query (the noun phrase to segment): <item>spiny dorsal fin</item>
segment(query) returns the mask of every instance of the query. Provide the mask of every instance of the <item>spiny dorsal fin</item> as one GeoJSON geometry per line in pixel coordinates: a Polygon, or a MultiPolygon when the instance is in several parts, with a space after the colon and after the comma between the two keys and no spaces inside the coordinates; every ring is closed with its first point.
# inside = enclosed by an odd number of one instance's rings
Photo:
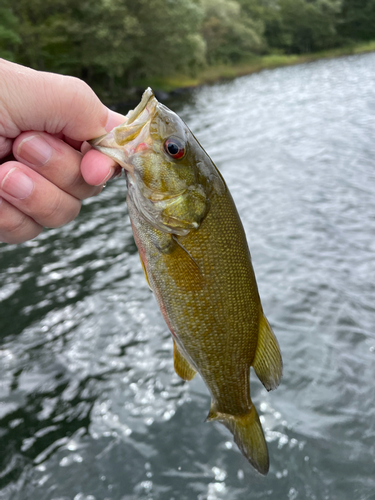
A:
{"type": "Polygon", "coordinates": [[[258,342],[254,360],[252,365],[259,379],[268,391],[275,389],[279,384],[282,374],[283,365],[279,346],[276,338],[266,318],[262,312],[261,316],[259,328],[258,342]]]}
{"type": "Polygon", "coordinates": [[[197,372],[192,368],[190,364],[186,359],[181,353],[176,344],[175,340],[173,340],[174,354],[174,367],[175,371],[183,380],[188,381],[192,380],[197,372]]]}

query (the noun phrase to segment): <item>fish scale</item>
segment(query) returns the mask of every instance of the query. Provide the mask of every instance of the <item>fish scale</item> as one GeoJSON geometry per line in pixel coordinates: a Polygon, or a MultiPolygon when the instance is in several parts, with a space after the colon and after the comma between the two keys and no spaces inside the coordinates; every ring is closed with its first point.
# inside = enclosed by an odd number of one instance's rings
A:
{"type": "Polygon", "coordinates": [[[233,433],[235,441],[248,460],[259,472],[266,474],[269,467],[267,446],[257,412],[250,398],[250,367],[253,366],[258,377],[268,390],[276,388],[282,375],[282,362],[278,343],[264,315],[243,227],[231,195],[220,173],[183,121],[174,113],[156,100],[149,88],[136,109],[128,114],[124,123],[105,136],[92,141],[94,147],[112,158],[125,168],[128,186],[127,200],[133,232],[147,280],[173,337],[175,370],[184,380],[190,380],[198,371],[212,395],[211,407],[207,419],[221,422],[233,433]]]}
{"type": "Polygon", "coordinates": [[[243,230],[227,191],[220,203],[213,203],[210,212],[200,227],[200,239],[195,238],[192,233],[180,239],[185,247],[193,256],[206,279],[206,286],[201,290],[195,290],[193,280],[191,293],[172,293],[174,288],[173,279],[165,281],[165,266],[161,263],[149,263],[149,267],[154,267],[155,283],[172,327],[184,346],[189,346],[188,351],[195,365],[201,367],[199,371],[207,383],[221,411],[226,412],[229,407],[235,413],[245,413],[249,408],[249,398],[238,397],[239,392],[247,394],[245,390],[238,391],[239,387],[248,386],[250,366],[254,357],[257,343],[259,306],[252,300],[253,294],[257,295],[255,282],[251,269],[247,266],[248,254],[244,241],[243,230]],[[238,366],[245,367],[241,370],[243,379],[239,385],[236,373],[238,366]],[[216,221],[219,215],[221,223],[219,227],[216,221]],[[221,264],[213,266],[212,261],[221,264]],[[229,383],[234,378],[235,384],[229,383]]]}

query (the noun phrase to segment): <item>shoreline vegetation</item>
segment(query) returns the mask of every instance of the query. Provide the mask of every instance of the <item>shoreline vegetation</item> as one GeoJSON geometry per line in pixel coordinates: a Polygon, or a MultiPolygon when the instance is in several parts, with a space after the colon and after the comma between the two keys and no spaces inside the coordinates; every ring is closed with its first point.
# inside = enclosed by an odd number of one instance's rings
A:
{"type": "Polygon", "coordinates": [[[39,70],[74,76],[86,81],[106,104],[124,105],[138,99],[142,88],[150,86],[160,93],[171,93],[197,86],[273,68],[375,50],[375,0],[87,0],[2,0],[0,8],[0,57],[39,70]]]}
{"type": "Polygon", "coordinates": [[[249,61],[231,65],[223,64],[208,67],[204,69],[195,77],[191,77],[183,75],[177,75],[169,77],[140,80],[135,88],[129,90],[131,96],[136,92],[149,86],[157,92],[167,94],[190,89],[203,85],[233,79],[239,77],[257,73],[264,70],[313,62],[324,59],[329,59],[375,52],[375,40],[366,43],[352,44],[347,46],[318,52],[299,55],[293,54],[289,55],[276,53],[250,59],[249,61]]]}

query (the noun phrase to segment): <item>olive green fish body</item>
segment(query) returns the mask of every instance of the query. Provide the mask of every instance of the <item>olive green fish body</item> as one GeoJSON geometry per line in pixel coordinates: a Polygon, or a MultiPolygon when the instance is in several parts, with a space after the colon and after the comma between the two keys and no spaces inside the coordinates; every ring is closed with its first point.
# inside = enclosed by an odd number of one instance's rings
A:
{"type": "Polygon", "coordinates": [[[141,103],[130,115],[125,123],[103,138],[93,141],[94,146],[107,154],[123,165],[127,172],[129,214],[146,277],[174,339],[174,360],[176,372],[185,380],[189,380],[199,371],[213,398],[207,420],[218,420],[231,431],[240,449],[259,472],[267,473],[269,465],[267,448],[259,418],[250,396],[250,366],[254,367],[255,372],[268,390],[277,387],[282,373],[282,361],[277,341],[263,313],[245,234],[232,197],[223,179],[211,160],[179,117],[157,102],[150,91],[146,91],[141,103]]]}
{"type": "MultiPolygon", "coordinates": [[[[215,194],[211,200],[209,212],[199,228],[199,233],[192,233],[172,240],[173,249],[167,254],[155,249],[156,231],[141,219],[137,221],[137,212],[132,213],[133,226],[151,287],[155,294],[165,318],[179,345],[186,352],[190,362],[206,382],[217,405],[218,410],[225,413],[242,414],[250,410],[249,373],[256,351],[261,310],[257,288],[244,232],[229,191],[225,187],[222,194],[215,194]],[[190,259],[194,259],[191,272],[183,273],[185,262],[190,259]],[[181,282],[181,273],[183,282],[176,287],[176,280],[181,282]],[[150,231],[154,233],[152,241],[149,235],[150,231]]],[[[131,202],[129,198],[129,210],[132,214],[131,202]]]]}

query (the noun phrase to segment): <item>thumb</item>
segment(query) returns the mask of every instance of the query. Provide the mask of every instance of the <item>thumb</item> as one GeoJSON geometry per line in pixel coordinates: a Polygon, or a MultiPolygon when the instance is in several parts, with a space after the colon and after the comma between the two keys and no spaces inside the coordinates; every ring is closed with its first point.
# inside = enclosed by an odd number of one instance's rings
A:
{"type": "Polygon", "coordinates": [[[53,134],[62,133],[66,136],[79,141],[91,139],[104,134],[124,121],[123,116],[108,109],[99,99],[90,87],[80,79],[68,76],[36,71],[4,60],[0,60],[0,116],[5,109],[5,119],[0,120],[1,125],[0,136],[2,132],[6,137],[14,138],[24,131],[32,130],[43,131],[53,134]]]}

